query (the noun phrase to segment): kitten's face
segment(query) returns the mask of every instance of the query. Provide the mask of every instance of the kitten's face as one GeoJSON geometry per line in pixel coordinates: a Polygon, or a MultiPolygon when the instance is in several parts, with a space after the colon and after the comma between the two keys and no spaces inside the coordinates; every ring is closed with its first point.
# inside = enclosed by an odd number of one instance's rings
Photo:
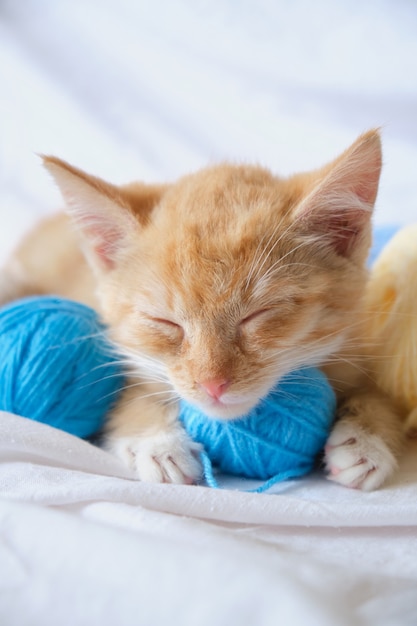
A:
{"type": "Polygon", "coordinates": [[[118,341],[139,356],[138,363],[143,364],[142,354],[151,356],[156,362],[144,360],[145,368],[167,378],[179,396],[200,407],[206,414],[228,418],[244,414],[259,401],[282,375],[300,366],[320,363],[340,346],[344,330],[352,321],[352,310],[361,293],[363,274],[360,270],[353,272],[349,262],[313,244],[309,235],[289,212],[290,205],[296,201],[286,183],[277,181],[262,171],[223,167],[194,175],[166,194],[146,227],[135,234],[113,279],[103,284],[104,305],[118,341]]]}
{"type": "MultiPolygon", "coordinates": [[[[339,348],[354,320],[354,312],[362,295],[365,273],[363,267],[369,240],[369,207],[375,199],[378,176],[366,175],[366,181],[372,189],[364,191],[364,177],[357,183],[360,193],[351,182],[345,183],[346,167],[335,182],[332,175],[338,163],[320,172],[279,180],[260,168],[224,165],[204,170],[158,192],[146,211],[129,213],[126,224],[112,221],[104,236],[104,242],[96,235],[101,225],[89,213],[86,231],[101,264],[97,274],[105,319],[111,324],[113,337],[131,356],[133,367],[150,379],[168,381],[178,395],[197,406],[207,414],[221,418],[233,418],[244,414],[255,405],[284,374],[302,366],[320,364],[339,348]],[[340,203],[353,203],[354,208],[334,208],[336,192],[340,203]]],[[[123,191],[128,194],[130,208],[135,194],[143,194],[143,189],[130,186],[123,191]]]]}

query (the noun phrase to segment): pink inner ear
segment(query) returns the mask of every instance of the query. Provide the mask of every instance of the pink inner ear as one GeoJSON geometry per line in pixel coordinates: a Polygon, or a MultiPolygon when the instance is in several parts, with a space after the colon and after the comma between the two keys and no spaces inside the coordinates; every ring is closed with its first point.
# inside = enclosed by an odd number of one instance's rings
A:
{"type": "Polygon", "coordinates": [[[104,223],[99,220],[94,221],[88,220],[88,225],[84,227],[84,231],[90,241],[95,254],[103,266],[107,269],[111,269],[114,267],[115,259],[119,247],[119,243],[123,237],[123,232],[112,224],[104,223]]]}
{"type": "Polygon", "coordinates": [[[301,207],[301,211],[307,223],[310,232],[314,232],[328,242],[336,253],[344,257],[351,257],[357,249],[361,250],[361,244],[369,226],[373,208],[377,193],[381,166],[381,153],[379,137],[375,132],[371,132],[359,138],[357,142],[329,168],[324,172],[324,178],[306,199],[305,203],[301,207]]]}
{"type": "Polygon", "coordinates": [[[114,262],[111,256],[113,249],[110,244],[102,242],[102,244],[98,244],[94,247],[94,251],[96,255],[107,269],[112,269],[114,266],[114,262]]]}
{"type": "Polygon", "coordinates": [[[337,254],[345,257],[349,256],[357,241],[358,237],[361,233],[366,222],[367,212],[359,210],[360,211],[349,211],[347,214],[333,215],[328,219],[326,229],[331,239],[332,246],[337,254]]]}

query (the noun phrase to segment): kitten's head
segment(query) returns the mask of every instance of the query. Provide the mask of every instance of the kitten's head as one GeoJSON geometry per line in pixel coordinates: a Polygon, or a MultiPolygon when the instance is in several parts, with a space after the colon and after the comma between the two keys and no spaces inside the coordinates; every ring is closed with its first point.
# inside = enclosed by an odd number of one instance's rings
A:
{"type": "Polygon", "coordinates": [[[113,338],[129,354],[134,368],[157,380],[167,380],[179,395],[202,409],[205,413],[222,418],[231,418],[244,414],[258,402],[281,376],[301,366],[321,364],[339,348],[353,324],[366,279],[365,263],[369,247],[371,215],[377,192],[381,163],[380,139],[376,130],[362,136],[336,160],[320,170],[281,179],[258,167],[223,164],[194,173],[168,186],[148,186],[138,183],[119,188],[84,173],[53,157],[45,157],[45,164],[58,183],[82,235],[87,258],[96,273],[103,317],[111,325],[113,338]]]}

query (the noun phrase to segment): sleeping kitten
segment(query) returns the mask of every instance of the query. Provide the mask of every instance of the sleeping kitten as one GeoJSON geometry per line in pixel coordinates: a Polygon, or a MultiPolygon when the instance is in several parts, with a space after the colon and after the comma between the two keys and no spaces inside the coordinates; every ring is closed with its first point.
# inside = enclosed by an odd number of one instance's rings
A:
{"type": "Polygon", "coordinates": [[[201,475],[195,446],[177,421],[177,398],[184,398],[212,417],[231,419],[248,412],[285,373],[302,366],[322,365],[340,395],[340,417],[326,446],[326,463],[331,478],[344,485],[366,489],[377,488],[394,470],[401,440],[401,425],[391,401],[374,387],[360,356],[361,303],[367,280],[365,265],[371,238],[371,215],[377,193],[381,164],[381,147],[377,130],[364,134],[335,161],[316,171],[280,179],[261,167],[221,164],[184,177],[174,184],[157,186],[138,183],[117,187],[85,173],[56,158],[46,156],[43,161],[62,191],[70,217],[61,214],[48,219],[26,238],[5,269],[0,280],[3,302],[30,293],[55,293],[95,306],[109,326],[111,336],[126,358],[132,378],[108,422],[105,446],[135,470],[139,479],[178,483],[194,482],[201,475]]]}

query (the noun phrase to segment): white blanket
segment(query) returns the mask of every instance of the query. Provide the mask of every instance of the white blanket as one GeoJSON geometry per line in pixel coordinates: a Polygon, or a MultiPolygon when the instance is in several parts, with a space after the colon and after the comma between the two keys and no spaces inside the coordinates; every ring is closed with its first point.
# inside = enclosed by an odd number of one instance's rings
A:
{"type": "Polygon", "coordinates": [[[360,624],[417,624],[417,460],[416,447],[410,449],[395,480],[376,493],[366,494],[334,486],[320,474],[283,484],[278,493],[263,495],[193,486],[150,485],[133,480],[112,456],[70,435],[27,419],[3,413],[0,420],[0,524],[2,541],[0,551],[1,624],[95,624],[100,625],[127,624],[290,624],[329,626],[360,624]]]}
{"type": "MultiPolygon", "coordinates": [[[[417,10],[413,3],[305,1],[214,2],[106,0],[2,0],[0,10],[0,263],[35,219],[59,207],[60,197],[39,164],[37,153],[51,153],[117,183],[139,178],[147,181],[171,179],[217,159],[257,161],[282,174],[317,166],[334,157],[368,127],[383,125],[385,162],[375,221],[379,225],[417,220],[417,70],[417,10]]],[[[229,488],[218,491],[200,487],[142,484],[132,479],[112,457],[79,439],[20,417],[0,414],[0,624],[6,626],[244,625],[323,626],[416,626],[417,614],[417,449],[411,444],[394,479],[382,489],[369,495],[332,485],[321,473],[279,486],[273,494],[256,495],[229,488]]]]}

